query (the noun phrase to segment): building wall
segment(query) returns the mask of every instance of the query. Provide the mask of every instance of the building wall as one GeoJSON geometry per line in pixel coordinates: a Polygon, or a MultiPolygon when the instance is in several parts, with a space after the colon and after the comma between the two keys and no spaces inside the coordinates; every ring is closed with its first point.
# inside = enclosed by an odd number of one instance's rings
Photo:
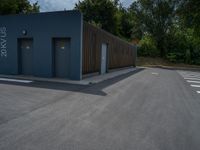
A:
{"type": "Polygon", "coordinates": [[[96,72],[100,72],[101,60],[101,49],[102,43],[104,43],[108,44],[108,64],[107,68],[109,69],[122,68],[122,67],[135,66],[136,64],[136,46],[130,44],[109,33],[95,27],[89,24],[84,22],[83,29],[83,74],[91,73],[96,72]]]}
{"type": "Polygon", "coordinates": [[[18,15],[0,16],[0,52],[0,74],[11,74],[15,75],[19,74],[19,70],[18,43],[18,39],[23,38],[33,38],[34,56],[33,60],[34,76],[45,77],[53,77],[53,65],[52,56],[53,58],[52,44],[53,38],[70,38],[70,79],[78,80],[82,78],[82,26],[82,14],[77,11],[61,11],[63,12],[44,13],[24,15],[18,15]],[[23,35],[22,33],[23,29],[27,31],[27,35],[23,35]]]}

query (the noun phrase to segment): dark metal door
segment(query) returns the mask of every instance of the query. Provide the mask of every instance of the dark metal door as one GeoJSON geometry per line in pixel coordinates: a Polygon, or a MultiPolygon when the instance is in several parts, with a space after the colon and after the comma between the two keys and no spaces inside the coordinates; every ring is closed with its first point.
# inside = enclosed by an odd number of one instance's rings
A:
{"type": "Polygon", "coordinates": [[[69,76],[69,66],[70,60],[69,62],[70,58],[70,39],[55,39],[54,42],[54,48],[55,54],[54,52],[55,56],[54,55],[55,59],[55,67],[54,72],[55,70],[55,76],[61,78],[68,78],[69,76]]]}
{"type": "Polygon", "coordinates": [[[21,74],[26,75],[33,75],[33,40],[31,39],[20,39],[19,43],[20,55],[20,60],[21,68],[20,66],[21,72],[21,74]]]}

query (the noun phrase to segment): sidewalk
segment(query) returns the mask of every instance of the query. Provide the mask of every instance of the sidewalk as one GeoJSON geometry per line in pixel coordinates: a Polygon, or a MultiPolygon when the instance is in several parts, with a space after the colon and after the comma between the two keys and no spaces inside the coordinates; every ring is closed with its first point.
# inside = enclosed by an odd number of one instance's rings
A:
{"type": "Polygon", "coordinates": [[[24,83],[28,83],[36,81],[45,82],[50,82],[65,83],[69,84],[86,85],[93,84],[101,82],[118,76],[129,73],[130,72],[135,71],[138,69],[131,67],[133,68],[128,68],[112,71],[103,75],[97,75],[88,77],[83,79],[84,80],[76,81],[71,80],[56,78],[43,78],[30,76],[16,75],[1,75],[0,73],[0,81],[20,82],[24,83]]]}
{"type": "Polygon", "coordinates": [[[99,75],[83,79],[83,81],[89,83],[93,83],[91,84],[97,83],[113,78],[121,75],[126,74],[130,72],[135,71],[138,69],[136,68],[127,68],[125,69],[117,70],[107,73],[103,75],[99,75]]]}

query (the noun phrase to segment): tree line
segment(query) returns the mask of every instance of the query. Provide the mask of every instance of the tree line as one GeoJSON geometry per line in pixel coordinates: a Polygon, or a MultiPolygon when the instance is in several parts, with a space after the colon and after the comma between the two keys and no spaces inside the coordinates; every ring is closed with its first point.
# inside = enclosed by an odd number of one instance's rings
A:
{"type": "MultiPolygon", "coordinates": [[[[171,61],[176,62],[200,65],[200,0],[136,0],[127,8],[123,7],[119,0],[83,0],[77,2],[74,9],[79,10],[83,13],[85,21],[114,34],[128,41],[137,43],[138,47],[138,55],[141,56],[162,57],[171,61]]],[[[27,0],[1,0],[0,7],[0,15],[9,14],[39,12],[39,6],[37,2],[32,4],[27,0]]]]}
{"type": "Polygon", "coordinates": [[[177,63],[200,64],[200,0],[136,0],[127,8],[123,7],[119,0],[85,0],[77,2],[75,9],[81,10],[83,13],[86,21],[101,28],[110,32],[128,41],[132,41],[137,42],[138,46],[138,55],[142,56],[161,57],[177,63]]]}
{"type": "Polygon", "coordinates": [[[1,0],[0,3],[0,15],[14,14],[18,14],[27,13],[39,12],[39,8],[40,8],[38,4],[38,2],[32,4],[27,0],[1,0]]]}

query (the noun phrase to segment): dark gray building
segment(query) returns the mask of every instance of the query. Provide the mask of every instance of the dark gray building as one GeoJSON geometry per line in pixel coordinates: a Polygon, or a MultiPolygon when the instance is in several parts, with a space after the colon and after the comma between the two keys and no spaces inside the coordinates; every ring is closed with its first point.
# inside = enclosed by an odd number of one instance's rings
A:
{"type": "MultiPolygon", "coordinates": [[[[100,41],[100,45],[104,44],[104,47],[100,46],[93,49],[89,51],[94,51],[98,52],[94,57],[99,57],[99,62],[91,62],[94,67],[96,64],[96,69],[89,72],[83,70],[85,67],[87,70],[87,54],[88,56],[87,48],[88,44],[84,44],[84,40],[92,45],[97,44],[93,42],[95,41],[90,41],[82,39],[88,37],[83,35],[90,31],[84,31],[84,26],[86,25],[83,21],[82,14],[78,11],[64,11],[60,12],[40,13],[24,15],[16,15],[0,16],[0,74],[19,75],[27,75],[41,77],[49,77],[66,78],[74,80],[81,80],[83,73],[100,72],[103,66],[104,73],[108,71],[109,67],[109,62],[107,59],[109,55],[109,47],[112,43],[108,40],[100,41]],[[101,49],[99,52],[97,51],[102,48],[103,48],[106,57],[102,56],[101,49]],[[103,61],[102,57],[106,58],[106,61],[103,61]]],[[[135,46],[125,43],[131,47],[130,51],[133,53],[132,58],[130,65],[135,65],[135,58],[134,51],[136,52],[135,46]]],[[[111,35],[97,28],[101,32],[108,36],[111,35]]],[[[99,34],[95,33],[94,33],[98,39],[99,34]]],[[[117,37],[116,40],[120,40],[117,37]]],[[[124,67],[121,65],[118,67],[124,67]]],[[[92,55],[89,57],[93,57],[92,55]]]]}

